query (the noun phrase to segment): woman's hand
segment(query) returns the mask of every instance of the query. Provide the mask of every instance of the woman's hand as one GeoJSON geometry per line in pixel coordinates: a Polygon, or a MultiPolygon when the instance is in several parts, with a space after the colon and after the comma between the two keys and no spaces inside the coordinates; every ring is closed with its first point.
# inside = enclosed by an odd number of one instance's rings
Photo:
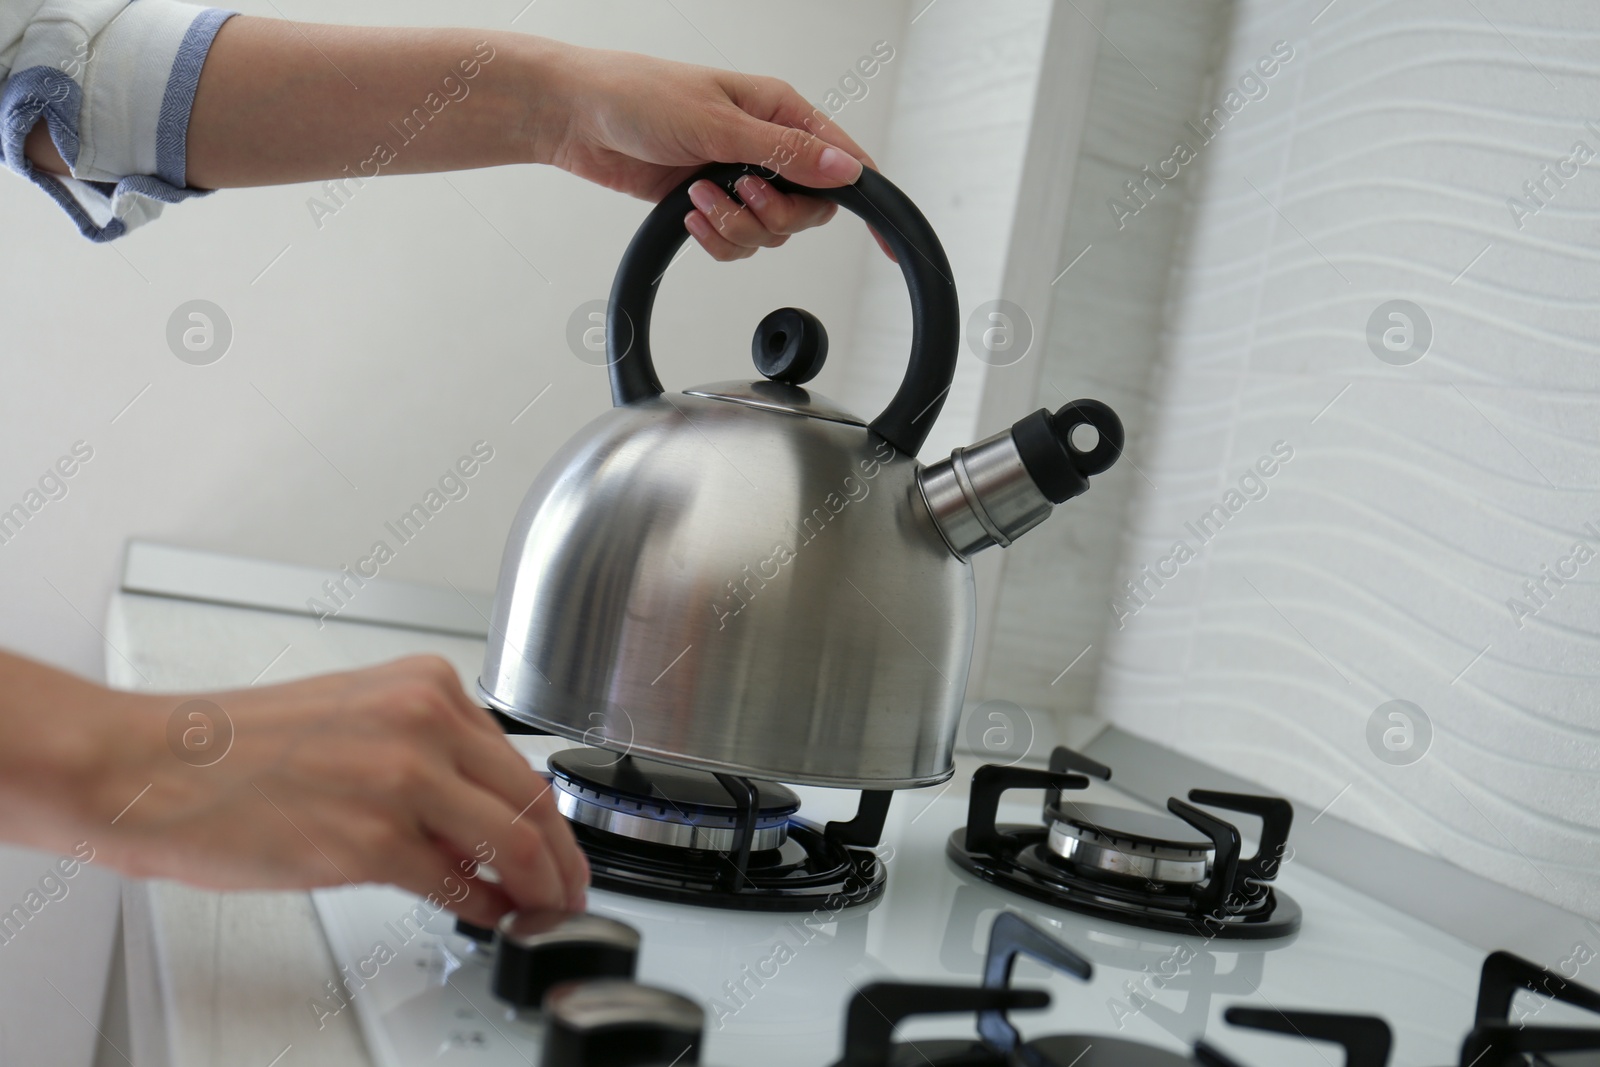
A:
{"type": "Polygon", "coordinates": [[[589,868],[545,781],[507,741],[489,715],[465,696],[452,666],[438,657],[414,657],[372,668],[265,687],[210,694],[113,693],[72,678],[92,698],[79,716],[54,709],[52,730],[87,729],[99,743],[79,747],[81,779],[50,809],[69,812],[70,826],[33,822],[35,845],[70,849],[65,837],[88,841],[98,860],[131,876],[170,878],[214,889],[291,888],[382,882],[433,898],[467,920],[488,926],[510,908],[582,909],[589,868]],[[500,885],[475,878],[480,861],[493,865],[500,885]]]}
{"type": "MultiPolygon", "coordinates": [[[[710,162],[755,163],[802,185],[828,188],[854,183],[864,164],[877,167],[863,149],[783,81],[635,55],[539,42],[548,50],[545,65],[555,107],[540,114],[540,159],[609,188],[655,202],[699,168],[710,162]]],[[[783,193],[756,176],[746,176],[735,183],[742,205],[711,182],[696,183],[689,191],[696,208],[685,217],[685,226],[702,246],[719,261],[746,258],[759,248],[781,246],[792,233],[826,222],[837,212],[835,203],[783,193]]]]}

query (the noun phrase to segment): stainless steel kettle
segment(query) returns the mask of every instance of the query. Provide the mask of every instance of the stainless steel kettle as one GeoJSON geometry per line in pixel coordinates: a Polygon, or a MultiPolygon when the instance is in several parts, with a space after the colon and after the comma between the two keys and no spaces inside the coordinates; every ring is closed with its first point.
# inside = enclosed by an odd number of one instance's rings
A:
{"type": "Polygon", "coordinates": [[[649,214],[622,257],[607,307],[606,340],[613,405],[564,446],[533,482],[511,530],[504,555],[479,693],[489,705],[517,720],[587,744],[697,768],[786,782],[869,789],[927,786],[949,778],[976,623],[971,554],[1010,543],[1113,463],[1124,444],[1121,424],[1109,407],[1091,399],[1033,413],[1005,431],[925,468],[915,459],[953,381],[960,336],[957,297],[945,253],[924,216],[894,184],[868,168],[853,186],[816,190],[769,178],[778,188],[838,202],[875,227],[895,253],[910,291],[914,323],[909,369],[889,406],[869,424],[803,387],[825,359],[826,333],[814,316],[790,307],[767,316],[756,331],[752,355],[766,380],[722,382],[668,394],[657,379],[648,337],[656,286],[682,243],[691,181],[709,178],[727,190],[752,166],[718,163],[676,188],[649,214]],[[1099,437],[1087,450],[1071,439],[1087,423],[1099,437]]]}

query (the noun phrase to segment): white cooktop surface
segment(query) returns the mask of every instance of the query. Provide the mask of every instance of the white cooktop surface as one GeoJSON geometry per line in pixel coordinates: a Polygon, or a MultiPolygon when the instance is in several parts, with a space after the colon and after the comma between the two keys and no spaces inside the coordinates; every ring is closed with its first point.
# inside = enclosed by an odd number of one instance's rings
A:
{"type": "MultiPolygon", "coordinates": [[[[638,978],[689,995],[708,1009],[703,1064],[823,1067],[839,1059],[845,1004],[857,986],[880,979],[977,983],[989,926],[1000,909],[1016,910],[1093,960],[1096,974],[1088,985],[1022,960],[1016,981],[1047,986],[1055,1001],[1049,1011],[1015,1014],[1023,1033],[1098,1032],[1183,1050],[1202,1034],[1246,1064],[1324,1067],[1341,1062],[1334,1047],[1250,1034],[1226,1026],[1220,1013],[1231,1004],[1373,1012],[1387,1017],[1396,1032],[1395,1064],[1452,1064],[1472,1017],[1480,951],[1289,862],[1277,882],[1305,908],[1304,927],[1289,943],[1212,940],[1137,930],[1033,902],[982,883],[949,863],[943,851],[947,834],[965,822],[966,785],[976,761],[964,759],[950,788],[900,793],[892,805],[885,841],[890,847],[887,894],[875,904],[830,915],[733,912],[662,903],[601,891],[593,892],[591,909],[632,924],[643,932],[638,978]],[[761,965],[780,956],[780,941],[794,951],[782,966],[761,965]]],[[[504,1065],[538,1063],[538,1022],[515,1019],[488,991],[489,968],[452,931],[453,918],[441,912],[427,934],[403,943],[396,930],[416,899],[391,889],[320,890],[314,897],[336,959],[353,973],[381,941],[394,955],[351,1000],[369,1047],[379,1067],[444,1063],[504,1065]]],[[[854,794],[800,787],[804,815],[820,819],[848,816],[854,794]]],[[[972,1035],[972,1017],[931,1018],[906,1025],[907,1037],[972,1035]]],[[[1000,812],[1003,821],[1037,821],[1040,793],[1010,793],[1000,812]]],[[[566,742],[518,739],[536,762],[566,742]]],[[[1098,783],[1091,797],[1139,805],[1098,783]]]]}

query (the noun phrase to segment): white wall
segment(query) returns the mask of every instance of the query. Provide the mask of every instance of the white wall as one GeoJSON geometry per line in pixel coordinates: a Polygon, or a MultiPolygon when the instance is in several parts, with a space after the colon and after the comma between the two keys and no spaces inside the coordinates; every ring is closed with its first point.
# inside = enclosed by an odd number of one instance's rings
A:
{"type": "MultiPolygon", "coordinates": [[[[1009,234],[1018,206],[1017,198],[1050,6],[1037,0],[996,5],[985,0],[917,0],[906,35],[893,118],[882,162],[887,172],[932,221],[949,258],[959,299],[963,329],[978,305],[1000,298],[1009,234]]],[[[856,336],[872,357],[851,363],[841,399],[874,416],[902,379],[910,346],[911,324],[905,286],[899,272],[874,271],[865,276],[856,336]]],[[[947,457],[953,448],[973,443],[984,382],[991,369],[977,357],[963,336],[956,375],[921,456],[926,463],[947,457]]]]}
{"type": "Polygon", "coordinates": [[[1545,564],[1555,567],[1600,516],[1600,257],[1600,163],[1583,168],[1519,229],[1506,202],[1581,140],[1600,151],[1600,136],[1584,122],[1600,118],[1600,14],[1592,4],[1345,0],[1284,3],[1243,1],[1205,108],[1282,38],[1296,49],[1264,100],[1248,104],[1198,160],[1189,238],[1179,258],[1149,433],[1131,452],[1149,479],[1137,497],[1121,577],[1132,580],[1197,537],[1185,526],[1220,501],[1279,440],[1294,450],[1259,500],[1242,504],[1200,554],[1147,593],[1120,633],[1113,623],[1097,710],[1121,726],[1285,792],[1297,800],[1579,913],[1600,918],[1600,563],[1591,562],[1520,625],[1506,605],[1545,564]],[[1413,300],[1432,320],[1433,346],[1411,366],[1391,366],[1368,347],[1368,319],[1382,303],[1413,300]],[[1380,760],[1391,700],[1412,701],[1432,725],[1432,748],[1405,766],[1380,760]]]}
{"type": "MultiPolygon", "coordinates": [[[[1069,206],[1098,40],[1082,30],[1104,13],[1102,0],[1084,0],[1077,10],[1043,0],[996,5],[985,0],[945,0],[921,6],[912,18],[884,163],[909,195],[933,217],[949,257],[959,299],[963,336],[955,378],[921,456],[930,463],[1008,426],[1037,407],[1038,370],[1050,323],[1049,279],[1057,274],[1055,238],[1069,206]],[[1010,305],[1013,351],[986,361],[973,337],[991,324],[985,313],[999,300],[1010,305]]],[[[1005,614],[1003,576],[1016,566],[1032,570],[1040,558],[1059,566],[1064,554],[1040,549],[1074,540],[1083,516],[1077,503],[1015,547],[988,551],[973,559],[978,596],[977,626],[959,747],[981,749],[1002,739],[1002,748],[981,753],[1008,757],[1026,748],[1044,752],[1061,736],[1059,706],[1018,662],[1031,663],[1037,632],[1005,614]],[[990,732],[996,714],[1009,728],[990,732]]],[[[859,343],[876,357],[851,364],[844,400],[864,408],[899,382],[911,337],[902,281],[876,271],[863,288],[857,327],[859,343]]],[[[1119,496],[1099,527],[1101,550],[1091,564],[1103,573],[1113,555],[1125,502],[1119,496]]],[[[1045,396],[1053,408],[1066,399],[1045,396]]]]}
{"type": "MultiPolygon", "coordinates": [[[[1076,744],[1094,727],[1085,721],[1094,703],[1108,622],[1105,605],[1125,534],[1129,500],[1147,485],[1138,452],[1151,427],[1150,376],[1161,348],[1168,269],[1180,232],[1186,191],[1181,180],[1158,194],[1134,221],[1119,228],[1105,201],[1144,165],[1170,152],[1173,130],[1193,107],[1219,57],[1227,22],[1226,0],[1108,0],[1101,6],[1056,6],[1052,64],[1087,49],[1088,93],[1059,87],[1036,106],[1034,138],[1076,137],[1068,201],[1059,221],[1040,208],[1035,219],[1058,241],[1052,259],[1024,258],[1035,277],[1028,313],[1038,325],[1034,351],[1013,367],[993,369],[985,386],[996,394],[1026,375],[1032,403],[1012,399],[1002,426],[1031,409],[1090,396],[1117,410],[1126,431],[1130,454],[1005,552],[986,554],[1003,565],[983,683],[984,695],[1054,712],[1065,741],[1076,744]]],[[[1019,233],[1033,214],[1018,218],[1019,233]]]]}
{"type": "MultiPolygon", "coordinates": [[[[551,451],[609,403],[603,370],[582,364],[566,347],[566,319],[579,302],[606,296],[618,256],[648,206],[551,170],[516,168],[451,176],[392,177],[369,185],[318,231],[305,204],[312,187],[234,191],[169,209],[164,219],[109,248],[85,243],[42,195],[18,179],[0,180],[0,280],[6,328],[0,447],[0,501],[9,506],[80,439],[94,456],[0,554],[0,645],[94,676],[101,675],[103,616],[128,536],[321,565],[352,562],[477,439],[491,441],[496,457],[385,571],[395,577],[492,589],[504,534],[525,487],[551,451]],[[210,367],[187,366],[168,351],[164,329],[174,307],[200,297],[222,306],[236,331],[229,354],[210,367]],[[541,400],[513,425],[511,419],[548,386],[541,400]]],[[[245,0],[244,12],[330,21],[483,25],[784,77],[815,102],[878,40],[904,45],[905,0],[752,7],[716,0],[675,0],[674,4],[504,0],[467,5],[245,0]]],[[[749,374],[749,333],[765,312],[788,303],[817,312],[834,337],[833,362],[816,384],[826,394],[842,379],[863,270],[899,275],[851,220],[736,265],[717,264],[695,251],[672,268],[655,316],[661,376],[670,388],[749,374]]],[[[87,1017],[97,1019],[116,883],[84,881],[0,956],[5,1062],[86,1062],[93,1032],[38,976],[48,975],[87,1017]]],[[[870,150],[880,150],[898,68],[893,61],[838,118],[870,150]]],[[[0,902],[20,898],[47,858],[0,850],[0,902]]],[[[292,672],[292,649],[274,670],[292,672]]]]}

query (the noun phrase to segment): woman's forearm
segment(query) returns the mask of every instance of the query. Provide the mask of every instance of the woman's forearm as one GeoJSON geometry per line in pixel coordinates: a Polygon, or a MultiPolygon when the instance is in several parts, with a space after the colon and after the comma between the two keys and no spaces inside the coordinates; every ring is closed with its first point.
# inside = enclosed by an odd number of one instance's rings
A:
{"type": "Polygon", "coordinates": [[[555,69],[564,45],[525,35],[466,29],[413,29],[316,25],[241,16],[229,20],[217,35],[201,75],[189,125],[187,174],[190,185],[203,188],[253,186],[352,176],[360,177],[539,162],[550,124],[559,123],[555,69]]]}
{"type": "MultiPolygon", "coordinates": [[[[194,188],[216,189],[549,161],[551,146],[562,125],[566,94],[557,72],[570,46],[527,35],[466,29],[396,28],[320,25],[238,15],[224,24],[211,45],[196,92],[187,133],[187,183],[194,188]]],[[[31,163],[53,174],[69,173],[42,122],[31,131],[25,146],[31,163]]]]}

